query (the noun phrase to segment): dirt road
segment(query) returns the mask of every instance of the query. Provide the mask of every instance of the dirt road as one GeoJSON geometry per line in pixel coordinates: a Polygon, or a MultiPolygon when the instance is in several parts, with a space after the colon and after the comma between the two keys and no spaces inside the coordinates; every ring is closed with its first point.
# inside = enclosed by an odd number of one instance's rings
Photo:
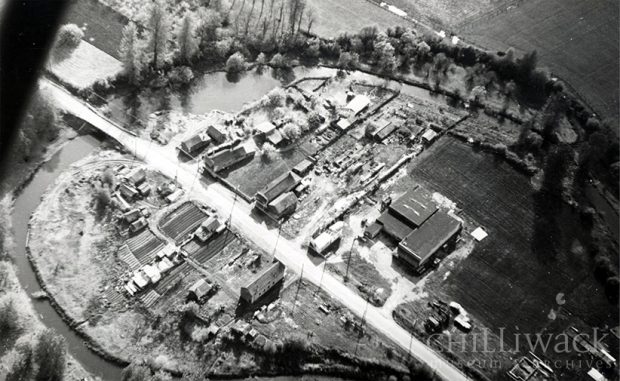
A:
{"type": "Polygon", "coordinates": [[[81,118],[115,139],[140,159],[170,178],[176,178],[186,192],[217,210],[220,216],[232,216],[231,221],[232,227],[243,234],[243,236],[267,252],[272,253],[291,270],[298,274],[303,271],[303,278],[317,285],[321,282],[322,288],[360,317],[364,316],[366,322],[380,332],[388,337],[406,351],[411,350],[412,355],[430,366],[440,376],[450,381],[467,380],[466,376],[436,352],[412,336],[395,322],[388,311],[373,306],[357,294],[328,273],[322,274],[322,266],[310,260],[305,250],[297,243],[279,236],[276,228],[269,228],[251,217],[251,205],[239,198],[235,201],[235,194],[218,183],[206,183],[200,180],[199,167],[198,163],[192,162],[183,163],[178,159],[176,150],[170,146],[162,146],[134,136],[103,116],[92,107],[51,82],[43,79],[42,86],[47,87],[60,108],[81,118]]]}

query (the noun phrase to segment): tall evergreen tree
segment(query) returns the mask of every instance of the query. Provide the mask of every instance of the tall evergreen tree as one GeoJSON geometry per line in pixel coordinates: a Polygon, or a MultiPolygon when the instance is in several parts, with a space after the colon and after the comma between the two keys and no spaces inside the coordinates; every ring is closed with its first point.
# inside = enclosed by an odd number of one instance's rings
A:
{"type": "Polygon", "coordinates": [[[164,61],[166,56],[169,30],[169,24],[165,8],[165,2],[162,0],[155,0],[149,11],[148,20],[149,35],[148,44],[148,51],[151,57],[151,65],[154,70],[158,69],[164,61]]]}
{"type": "Polygon", "coordinates": [[[138,80],[140,76],[140,71],[141,62],[140,58],[141,52],[139,51],[140,47],[140,43],[138,39],[136,27],[134,23],[131,22],[124,27],[121,41],[119,49],[119,55],[120,55],[124,73],[127,77],[130,83],[135,84],[138,80]]]}
{"type": "Polygon", "coordinates": [[[178,55],[179,59],[183,62],[186,63],[190,62],[196,53],[198,46],[195,36],[194,23],[192,15],[188,13],[184,18],[178,31],[177,38],[178,48],[179,46],[178,55]]]}

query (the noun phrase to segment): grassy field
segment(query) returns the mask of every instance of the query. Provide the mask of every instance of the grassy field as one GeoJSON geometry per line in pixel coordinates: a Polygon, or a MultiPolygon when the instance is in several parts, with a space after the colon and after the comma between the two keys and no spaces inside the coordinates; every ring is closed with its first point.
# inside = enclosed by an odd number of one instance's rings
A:
{"type": "Polygon", "coordinates": [[[460,33],[475,43],[493,50],[503,50],[511,46],[521,53],[537,49],[542,66],[550,67],[554,74],[565,80],[604,117],[612,117],[617,123],[619,94],[618,89],[619,72],[618,59],[619,55],[618,2],[603,0],[585,1],[575,0],[533,0],[493,17],[470,22],[459,26],[460,33]]]}
{"type": "Polygon", "coordinates": [[[82,41],[76,50],[68,58],[61,61],[50,64],[51,71],[63,81],[72,85],[79,89],[87,88],[94,84],[96,81],[103,80],[116,76],[122,69],[122,65],[120,61],[98,49],[85,41],[82,41]]]}
{"type": "Polygon", "coordinates": [[[341,32],[355,33],[364,27],[376,25],[383,29],[392,26],[409,24],[411,27],[413,24],[385,10],[382,10],[377,6],[365,0],[348,0],[342,1],[320,0],[310,0],[309,2],[314,8],[316,12],[317,20],[311,31],[316,34],[323,37],[337,37],[341,32]]]}
{"type": "Polygon", "coordinates": [[[115,58],[119,59],[118,50],[122,36],[122,29],[128,22],[127,18],[96,0],[71,0],[67,7],[63,23],[73,23],[81,27],[85,27],[84,34],[84,39],[92,44],[96,47],[115,58]]]}
{"type": "Polygon", "coordinates": [[[438,189],[461,207],[464,213],[483,226],[489,233],[489,237],[477,245],[474,251],[448,278],[443,287],[444,291],[492,328],[506,327],[506,331],[539,332],[550,323],[548,316],[551,309],[556,307],[556,297],[560,292],[567,296],[564,308],[570,311],[571,315],[593,326],[611,324],[618,315],[608,303],[591,270],[591,256],[574,248],[587,242],[587,232],[581,227],[578,219],[568,208],[552,199],[541,199],[534,192],[527,178],[517,173],[505,164],[454,140],[444,139],[411,170],[414,177],[434,189],[438,189]],[[544,226],[536,225],[544,216],[550,223],[544,226]],[[536,236],[544,238],[544,242],[533,242],[536,236]]]}

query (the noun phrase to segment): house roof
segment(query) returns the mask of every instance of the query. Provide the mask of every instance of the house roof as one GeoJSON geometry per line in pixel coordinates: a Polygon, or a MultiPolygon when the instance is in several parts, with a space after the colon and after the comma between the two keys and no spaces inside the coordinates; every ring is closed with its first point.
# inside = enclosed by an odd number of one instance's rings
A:
{"type": "Polygon", "coordinates": [[[257,296],[256,293],[260,291],[263,287],[264,283],[275,279],[282,278],[284,273],[285,266],[279,261],[275,259],[274,263],[269,266],[255,277],[249,281],[247,285],[242,288],[246,289],[251,295],[257,296]]]}
{"type": "Polygon", "coordinates": [[[351,125],[351,123],[348,119],[344,118],[340,118],[336,124],[339,129],[344,130],[348,129],[351,125]]]}
{"type": "Polygon", "coordinates": [[[346,108],[351,110],[356,114],[357,114],[370,104],[370,99],[365,95],[356,95],[346,106],[346,108]]]}
{"type": "Polygon", "coordinates": [[[390,204],[389,211],[408,225],[420,226],[426,220],[437,210],[437,206],[432,199],[432,194],[424,189],[419,187],[410,190],[390,204]]]}
{"type": "Polygon", "coordinates": [[[422,136],[422,138],[428,141],[430,141],[434,140],[437,136],[438,134],[433,130],[429,128],[429,129],[426,130],[422,136]]]}
{"type": "Polygon", "coordinates": [[[208,145],[211,141],[211,138],[207,134],[203,132],[192,136],[181,143],[181,148],[188,153],[196,150],[208,145]]]}
{"type": "Polygon", "coordinates": [[[290,208],[296,205],[297,201],[297,197],[291,192],[286,192],[288,193],[283,193],[275,199],[270,203],[269,202],[269,207],[272,208],[275,213],[279,216],[286,212],[290,208]]]}
{"type": "Polygon", "coordinates": [[[326,230],[320,234],[309,243],[314,249],[318,253],[322,253],[338,239],[340,236],[328,230],[326,230]]]}
{"type": "Polygon", "coordinates": [[[268,134],[267,135],[267,140],[274,145],[278,145],[279,144],[284,140],[284,138],[280,131],[276,129],[274,129],[268,134]]]}
{"type": "Polygon", "coordinates": [[[127,179],[128,179],[135,184],[139,183],[145,180],[146,178],[146,173],[144,169],[142,168],[136,168],[136,169],[131,172],[131,173],[127,175],[127,179]]]}
{"type": "Polygon", "coordinates": [[[409,234],[399,245],[400,248],[413,258],[404,258],[407,259],[413,259],[418,265],[423,263],[451,238],[455,234],[461,229],[461,223],[443,211],[438,211],[431,216],[423,225],[409,234]]]}
{"type": "Polygon", "coordinates": [[[373,133],[372,131],[373,136],[386,127],[392,123],[389,120],[382,118],[379,119],[370,121],[369,125],[373,126],[373,133]]]}
{"type": "Polygon", "coordinates": [[[272,122],[267,121],[257,125],[255,128],[259,133],[268,134],[277,128],[276,127],[272,122]]]}
{"type": "Polygon", "coordinates": [[[293,172],[297,173],[297,174],[301,175],[307,172],[313,165],[313,164],[310,160],[306,159],[305,159],[299,163],[293,168],[293,172]]]}
{"type": "Polygon", "coordinates": [[[190,285],[189,291],[193,293],[199,298],[203,297],[204,295],[208,294],[212,287],[212,286],[202,278],[198,280],[191,286],[190,285]]]}
{"type": "Polygon", "coordinates": [[[205,164],[213,169],[213,170],[218,171],[227,168],[236,163],[246,158],[249,153],[247,151],[245,145],[240,145],[233,148],[226,149],[205,157],[205,164]]]}
{"type": "Polygon", "coordinates": [[[374,136],[379,140],[383,140],[393,132],[395,131],[398,126],[394,123],[390,123],[376,132],[374,136]]]}
{"type": "Polygon", "coordinates": [[[268,204],[279,196],[283,193],[288,192],[295,188],[299,184],[300,180],[299,176],[290,171],[283,174],[274,180],[256,194],[256,199],[265,204],[268,204]]]}

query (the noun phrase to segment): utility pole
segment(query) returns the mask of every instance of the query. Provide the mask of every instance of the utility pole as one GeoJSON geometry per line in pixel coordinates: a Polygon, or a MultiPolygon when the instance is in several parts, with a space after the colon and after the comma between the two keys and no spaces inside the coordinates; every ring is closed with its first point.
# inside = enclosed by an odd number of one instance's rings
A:
{"type": "Polygon", "coordinates": [[[349,256],[347,262],[346,273],[344,279],[345,282],[348,282],[348,278],[350,263],[352,255],[352,251],[355,243],[357,241],[358,237],[354,237],[352,241],[351,246],[349,253],[349,256]]]}
{"type": "Polygon", "coordinates": [[[228,235],[230,231],[232,217],[233,215],[234,209],[237,199],[238,194],[236,191],[234,197],[233,202],[229,216],[227,223],[228,228],[227,228],[226,232],[226,236],[224,242],[226,243],[228,240],[228,235]]]}
{"type": "Polygon", "coordinates": [[[363,328],[364,330],[365,322],[365,318],[367,311],[369,303],[369,301],[370,300],[366,299],[366,304],[362,317],[362,321],[360,329],[362,330],[361,333],[361,334],[356,344],[355,351],[354,355],[357,355],[357,350],[358,348],[359,342],[364,333],[363,328]]]}
{"type": "Polygon", "coordinates": [[[413,335],[410,334],[410,340],[408,348],[408,361],[410,361],[411,357],[411,348],[413,339],[413,335]]]}
{"type": "Polygon", "coordinates": [[[276,251],[280,236],[281,232],[281,225],[279,225],[278,228],[278,233],[275,245],[274,244],[274,249],[272,254],[275,258],[276,251]]]}
{"type": "Polygon", "coordinates": [[[315,295],[321,289],[323,277],[325,272],[326,266],[326,261],[324,261],[323,264],[323,269],[321,275],[320,281],[318,287],[315,292],[315,295]]]}
{"type": "Polygon", "coordinates": [[[291,315],[293,314],[295,309],[299,291],[301,286],[301,284],[303,277],[304,265],[302,262],[302,265],[300,277],[298,283],[294,301],[291,313],[291,315]]]}

